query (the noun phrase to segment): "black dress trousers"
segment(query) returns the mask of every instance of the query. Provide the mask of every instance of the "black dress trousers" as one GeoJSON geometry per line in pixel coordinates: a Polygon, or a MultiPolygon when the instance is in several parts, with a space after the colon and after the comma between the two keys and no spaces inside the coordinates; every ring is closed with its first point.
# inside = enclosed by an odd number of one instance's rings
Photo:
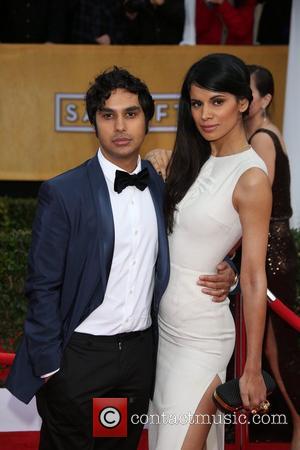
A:
{"type": "Polygon", "coordinates": [[[136,424],[137,420],[131,421],[131,415],[147,414],[154,367],[154,350],[152,328],[144,331],[128,333],[111,336],[97,336],[74,332],[64,352],[60,370],[49,379],[36,395],[38,411],[43,420],[42,424],[39,450],[136,450],[143,427],[140,423],[136,424]],[[100,397],[128,398],[128,434],[126,438],[110,437],[93,437],[92,426],[92,399],[100,397]]]}

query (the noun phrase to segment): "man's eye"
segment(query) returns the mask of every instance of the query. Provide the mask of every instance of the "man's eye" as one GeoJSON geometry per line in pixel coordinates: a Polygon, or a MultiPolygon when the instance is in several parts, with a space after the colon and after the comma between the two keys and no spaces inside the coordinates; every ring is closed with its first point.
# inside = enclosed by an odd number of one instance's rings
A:
{"type": "Polygon", "coordinates": [[[136,116],[136,112],[127,112],[126,116],[127,114],[127,117],[132,118],[136,116]]]}
{"type": "Polygon", "coordinates": [[[102,117],[107,120],[112,118],[112,114],[110,113],[105,113],[101,115],[103,116],[102,117]]]}

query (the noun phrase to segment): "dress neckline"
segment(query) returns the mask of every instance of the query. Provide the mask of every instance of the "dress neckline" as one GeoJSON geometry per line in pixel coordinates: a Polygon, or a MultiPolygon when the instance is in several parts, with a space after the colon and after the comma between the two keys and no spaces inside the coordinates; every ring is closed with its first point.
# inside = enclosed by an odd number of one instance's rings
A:
{"type": "Polygon", "coordinates": [[[253,148],[251,147],[241,152],[230,154],[222,156],[215,156],[211,154],[211,156],[210,157],[214,159],[219,159],[230,158],[238,156],[246,153],[253,150],[253,148]]]}

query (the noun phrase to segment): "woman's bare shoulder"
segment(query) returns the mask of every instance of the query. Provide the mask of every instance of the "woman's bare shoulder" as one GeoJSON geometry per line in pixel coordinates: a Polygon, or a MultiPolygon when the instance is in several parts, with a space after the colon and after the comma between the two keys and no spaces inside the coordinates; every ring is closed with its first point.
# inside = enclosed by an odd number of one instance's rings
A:
{"type": "MultiPolygon", "coordinates": [[[[262,128],[272,131],[278,138],[284,151],[286,152],[286,148],[284,140],[281,132],[277,126],[273,123],[271,122],[262,128]]],[[[262,132],[258,132],[257,134],[253,136],[253,143],[255,142],[264,141],[268,141],[268,139],[271,139],[266,133],[262,132]]]]}

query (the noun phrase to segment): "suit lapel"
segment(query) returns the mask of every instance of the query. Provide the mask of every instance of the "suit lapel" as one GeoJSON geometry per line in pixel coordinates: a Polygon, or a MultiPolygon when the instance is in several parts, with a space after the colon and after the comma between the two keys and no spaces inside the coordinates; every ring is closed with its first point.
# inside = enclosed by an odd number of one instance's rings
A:
{"type": "Polygon", "coordinates": [[[102,296],[104,296],[111,267],[114,247],[114,225],[111,204],[108,190],[104,175],[98,160],[97,153],[96,156],[89,161],[87,169],[92,192],[97,218],[98,229],[94,244],[99,246],[100,258],[100,266],[103,291],[102,296]]]}
{"type": "Polygon", "coordinates": [[[168,243],[164,216],[163,203],[164,200],[163,195],[163,189],[158,182],[159,180],[151,164],[146,161],[142,161],[142,168],[148,167],[149,173],[149,189],[152,197],[157,219],[158,231],[158,256],[156,266],[155,300],[159,301],[166,287],[169,277],[169,256],[168,243]]]}

